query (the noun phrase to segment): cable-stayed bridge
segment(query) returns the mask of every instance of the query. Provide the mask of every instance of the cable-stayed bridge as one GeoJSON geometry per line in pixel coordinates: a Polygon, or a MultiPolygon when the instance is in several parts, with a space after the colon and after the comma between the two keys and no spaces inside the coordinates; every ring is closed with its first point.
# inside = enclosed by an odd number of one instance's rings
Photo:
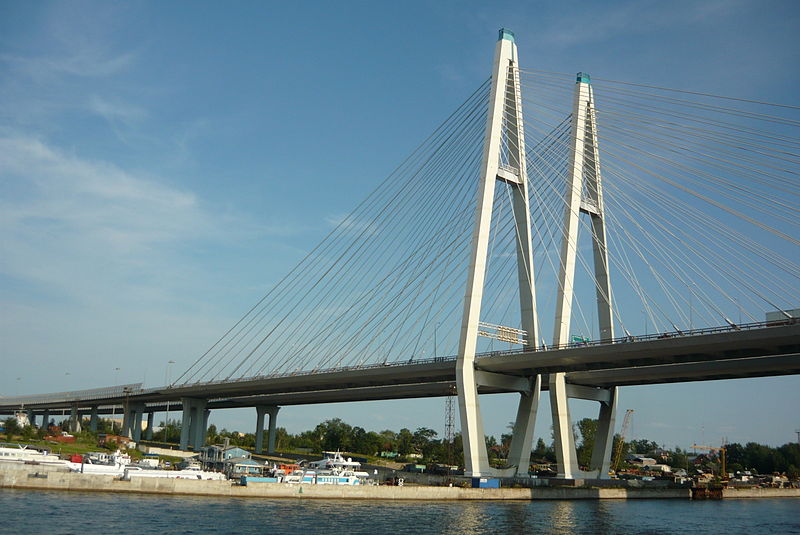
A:
{"type": "Polygon", "coordinates": [[[568,399],[590,399],[600,404],[598,437],[590,468],[592,475],[607,475],[618,386],[800,373],[800,327],[792,311],[800,302],[798,150],[800,118],[797,107],[725,97],[521,68],[512,32],[501,30],[492,75],[314,249],[171,385],[150,390],[135,384],[86,391],[0,398],[0,410],[50,411],[67,408],[77,415],[123,412],[126,432],[139,439],[141,417],[180,406],[183,412],[182,447],[202,445],[209,411],[216,408],[256,406],[258,450],[266,413],[273,432],[278,407],[295,404],[458,395],[467,473],[511,475],[526,473],[540,391],[549,390],[560,478],[584,475],[577,465],[568,399]],[[488,467],[479,394],[516,391],[520,397],[507,469],[488,467]]]}

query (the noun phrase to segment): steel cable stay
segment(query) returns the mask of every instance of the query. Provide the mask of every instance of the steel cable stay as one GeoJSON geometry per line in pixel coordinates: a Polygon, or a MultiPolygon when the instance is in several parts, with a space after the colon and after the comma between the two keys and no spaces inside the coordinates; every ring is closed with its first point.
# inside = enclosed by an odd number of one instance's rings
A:
{"type": "Polygon", "coordinates": [[[380,273],[380,270],[379,271],[380,273]]]}
{"type": "MultiPolygon", "coordinates": [[[[401,209],[403,203],[394,203],[391,211],[387,213],[388,205],[382,208],[378,214],[356,237],[356,239],[350,241],[350,247],[340,254],[337,262],[344,259],[342,264],[335,263],[322,273],[314,283],[314,288],[325,278],[326,274],[331,272],[334,267],[338,268],[338,273],[349,273],[347,265],[359,265],[356,261],[361,258],[358,253],[366,248],[371,241],[377,240],[378,232],[373,232],[374,229],[380,226],[386,217],[399,213],[404,213],[401,209]],[[365,240],[362,239],[365,234],[369,238],[365,240]],[[352,252],[353,247],[356,247],[355,252],[352,252]]],[[[403,187],[414,194],[414,188],[407,188],[405,184],[403,187]]],[[[300,299],[290,312],[296,308],[303,299],[300,299]]],[[[442,142],[436,152],[438,152],[446,143],[442,142]]],[[[312,287],[304,294],[308,296],[312,287]]],[[[333,279],[328,279],[328,282],[335,280],[336,274],[333,279]]],[[[284,315],[284,322],[288,315],[284,315]]],[[[362,265],[368,265],[365,261],[362,265]]],[[[274,328],[269,332],[274,332],[274,328]]],[[[236,374],[236,370],[231,372],[236,374]]]]}
{"type": "MultiPolygon", "coordinates": [[[[242,319],[246,318],[249,315],[256,309],[274,292],[281,289],[284,281],[288,280],[295,274],[307,266],[307,260],[313,256],[319,249],[324,247],[329,244],[331,240],[341,228],[345,224],[346,220],[344,220],[331,231],[326,238],[310,251],[306,257],[302,260],[251,309],[242,319]]],[[[442,128],[448,124],[448,122],[460,112],[461,108],[459,108],[422,143],[394,172],[387,177],[384,183],[390,182],[401,168],[418,153],[426,144],[430,140],[436,137],[442,128]]],[[[202,360],[207,359],[210,353],[219,343],[219,340],[172,384],[176,384],[196,367],[202,360]]],[[[380,185],[358,205],[354,211],[355,212],[364,207],[368,206],[373,197],[381,194],[384,190],[380,185]]],[[[488,87],[488,80],[480,87],[467,99],[467,104],[483,91],[486,91],[488,87]]],[[[239,320],[220,340],[220,341],[226,337],[239,325],[242,320],[239,320]]]]}

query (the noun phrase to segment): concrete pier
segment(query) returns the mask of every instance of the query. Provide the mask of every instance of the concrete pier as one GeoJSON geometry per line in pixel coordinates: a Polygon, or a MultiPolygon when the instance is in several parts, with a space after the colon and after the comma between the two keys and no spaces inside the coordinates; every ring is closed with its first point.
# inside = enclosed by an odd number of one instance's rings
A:
{"type": "Polygon", "coordinates": [[[227,481],[194,480],[159,478],[133,478],[126,480],[110,476],[74,473],[58,471],[50,467],[35,467],[22,465],[8,469],[0,469],[0,488],[110,492],[268,498],[341,499],[366,500],[424,500],[429,501],[482,500],[645,499],[689,499],[689,489],[643,489],[544,487],[532,489],[511,488],[489,489],[478,489],[454,487],[392,486],[356,486],[310,485],[272,483],[253,483],[243,486],[227,481]]]}

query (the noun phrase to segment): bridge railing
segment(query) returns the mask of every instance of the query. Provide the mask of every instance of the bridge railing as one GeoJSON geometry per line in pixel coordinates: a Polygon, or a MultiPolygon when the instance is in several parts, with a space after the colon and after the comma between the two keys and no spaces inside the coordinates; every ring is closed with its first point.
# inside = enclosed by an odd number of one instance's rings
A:
{"type": "MultiPolygon", "coordinates": [[[[535,352],[645,341],[713,334],[728,332],[760,329],[768,327],[790,325],[800,323],[800,318],[787,318],[786,320],[740,324],[732,324],[723,326],[686,330],[677,330],[644,335],[618,337],[610,340],[595,340],[576,342],[560,345],[545,345],[532,349],[525,350],[525,352],[535,352]]],[[[166,388],[172,388],[184,386],[208,386],[232,383],[314,375],[332,373],[394,367],[398,368],[421,364],[430,364],[438,362],[453,362],[457,360],[457,355],[450,355],[418,359],[413,357],[407,360],[329,368],[306,370],[296,370],[291,372],[271,374],[182,385],[171,385],[166,388]]],[[[518,354],[523,352],[519,349],[512,349],[479,353],[475,356],[483,358],[518,354]]]]}
{"type": "Polygon", "coordinates": [[[21,396],[12,396],[0,397],[0,406],[13,406],[18,405],[23,408],[26,405],[41,403],[69,403],[79,401],[83,402],[88,401],[122,397],[126,395],[138,394],[142,392],[142,383],[134,383],[130,384],[92,389],[21,396]]]}

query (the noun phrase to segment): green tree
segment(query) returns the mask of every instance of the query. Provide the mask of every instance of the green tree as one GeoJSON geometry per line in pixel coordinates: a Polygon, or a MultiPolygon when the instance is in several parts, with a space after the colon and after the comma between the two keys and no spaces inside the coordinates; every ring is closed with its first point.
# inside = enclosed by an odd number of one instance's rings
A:
{"type": "Polygon", "coordinates": [[[11,440],[14,435],[20,434],[21,430],[15,417],[9,417],[4,422],[5,434],[7,439],[11,440]]]}
{"type": "Polygon", "coordinates": [[[410,430],[406,428],[402,428],[397,436],[397,450],[399,454],[404,456],[409,454],[413,452],[413,445],[414,437],[410,430]]]}
{"type": "Polygon", "coordinates": [[[580,441],[577,450],[579,466],[590,467],[591,462],[592,452],[594,447],[598,424],[598,419],[582,418],[576,425],[578,434],[580,435],[580,441]]]}

